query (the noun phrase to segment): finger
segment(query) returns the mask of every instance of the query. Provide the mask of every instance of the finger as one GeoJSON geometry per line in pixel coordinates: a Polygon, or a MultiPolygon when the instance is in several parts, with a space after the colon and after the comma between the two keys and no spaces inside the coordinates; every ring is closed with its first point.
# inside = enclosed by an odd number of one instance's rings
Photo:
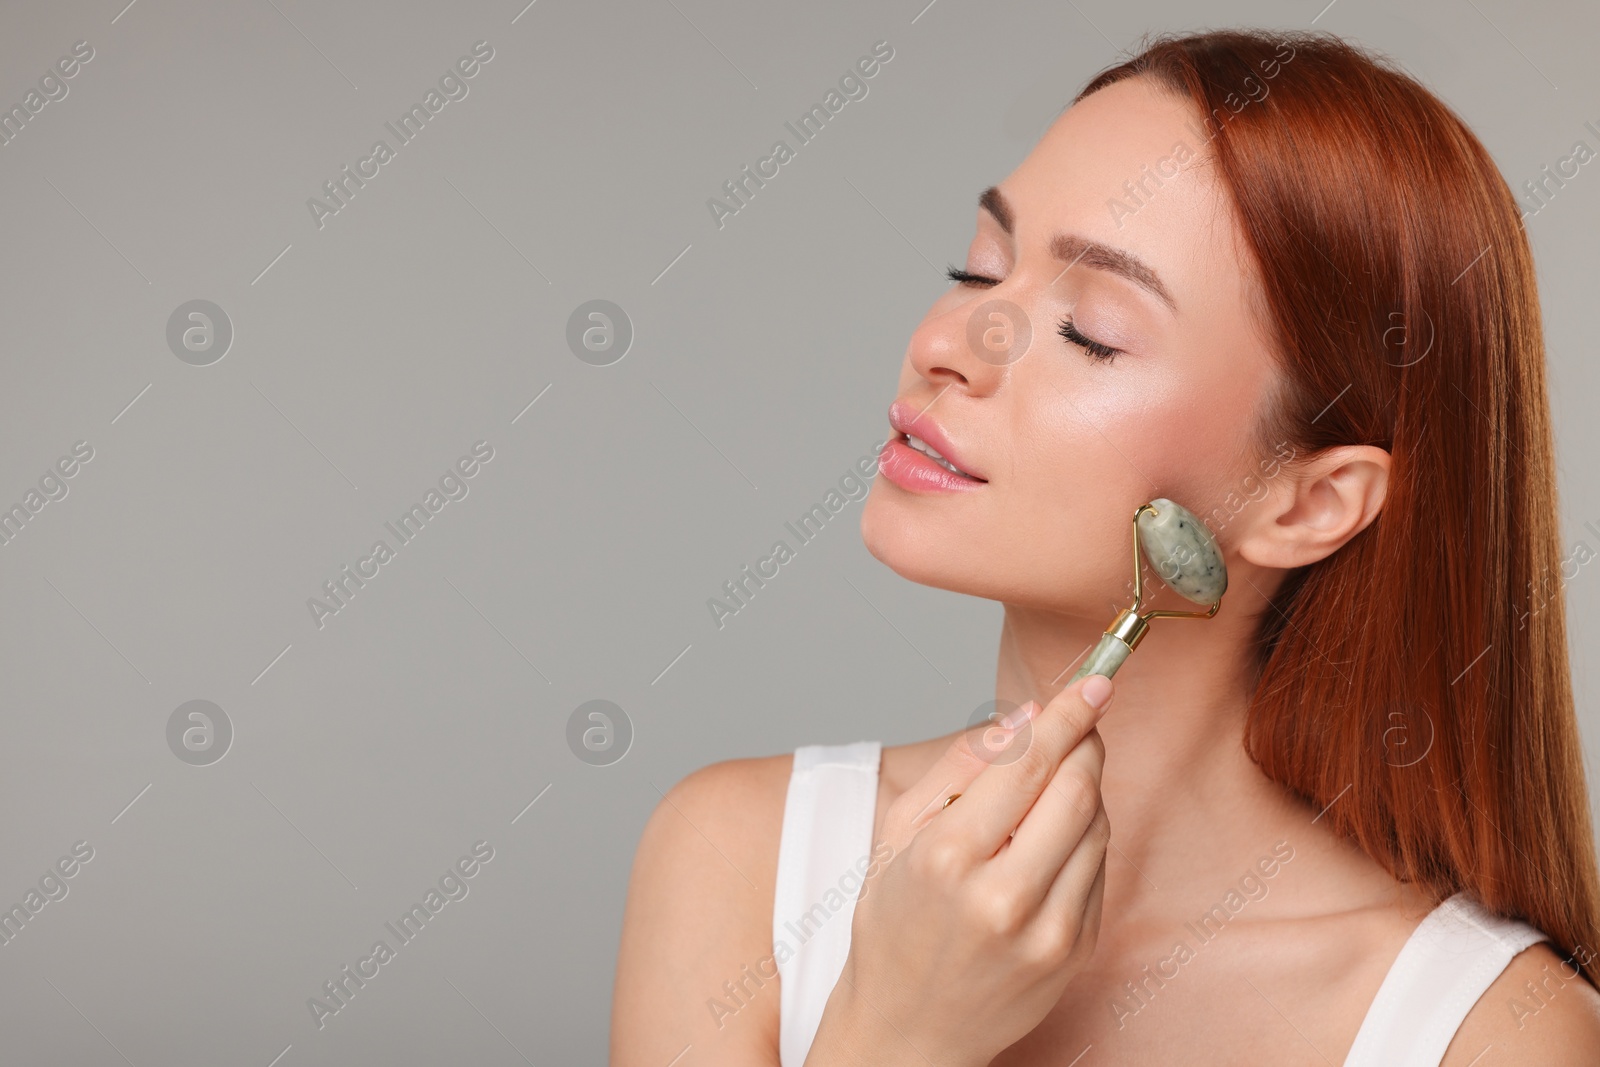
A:
{"type": "Polygon", "coordinates": [[[1101,807],[1077,846],[1068,857],[1046,896],[1034,920],[1038,936],[1046,938],[1067,936],[1079,939],[1097,937],[1103,897],[1107,849],[1110,831],[1109,822],[1101,807]]]}
{"type": "Polygon", "coordinates": [[[1104,764],[1104,746],[1097,729],[1093,729],[1063,758],[1045,789],[1017,827],[1011,844],[994,859],[1007,883],[1028,894],[1031,907],[1039,907],[1069,856],[1078,845],[1101,808],[1101,782],[1104,764]]]}
{"type": "Polygon", "coordinates": [[[905,847],[914,835],[945,810],[945,801],[953,795],[965,792],[982,771],[995,763],[1013,758],[1018,747],[1032,744],[1032,720],[1043,711],[1037,701],[1029,701],[1006,717],[1015,727],[995,722],[987,722],[971,727],[953,739],[935,763],[893,803],[886,813],[882,836],[898,850],[905,847]]]}
{"type": "Polygon", "coordinates": [[[974,861],[994,856],[1047,787],[1063,759],[1095,725],[1110,699],[1111,679],[1091,673],[1057,694],[1031,722],[1027,747],[1014,758],[985,766],[962,794],[960,801],[941,813],[941,830],[948,830],[967,850],[974,861]],[[1084,700],[1084,687],[1091,684],[1102,688],[1090,691],[1101,699],[1097,707],[1084,700]]]}

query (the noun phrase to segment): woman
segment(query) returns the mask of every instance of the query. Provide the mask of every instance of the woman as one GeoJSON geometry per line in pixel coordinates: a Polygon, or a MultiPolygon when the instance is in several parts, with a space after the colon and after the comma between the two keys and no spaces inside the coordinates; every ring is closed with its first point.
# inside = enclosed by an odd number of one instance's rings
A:
{"type": "Polygon", "coordinates": [[[912,335],[889,416],[895,432],[861,519],[870,552],[907,579],[1002,602],[996,694],[1006,724],[895,747],[861,742],[707,766],[679,783],[650,818],[634,864],[613,1007],[612,1061],[621,1065],[1250,1063],[1479,1065],[1600,1063],[1600,897],[1564,640],[1552,450],[1537,291],[1517,205],[1484,148],[1447,107],[1399,70],[1327,34],[1230,31],[1166,37],[1092,80],[1011,175],[983,195],[967,261],[912,335]],[[1095,676],[1061,687],[1131,590],[1129,521],[1137,505],[1161,495],[1205,518],[1224,549],[1230,587],[1214,619],[1156,623],[1114,682],[1095,676]]]}

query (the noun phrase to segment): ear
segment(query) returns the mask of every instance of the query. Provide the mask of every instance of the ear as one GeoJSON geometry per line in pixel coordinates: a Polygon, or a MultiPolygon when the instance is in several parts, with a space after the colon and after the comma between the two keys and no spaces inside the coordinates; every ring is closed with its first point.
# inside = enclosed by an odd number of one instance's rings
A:
{"type": "Polygon", "coordinates": [[[1246,512],[1246,523],[1234,540],[1235,549],[1246,561],[1264,567],[1292,569],[1326,558],[1366,527],[1377,515],[1385,499],[1392,458],[1386,450],[1373,446],[1341,446],[1323,450],[1294,468],[1285,466],[1269,484],[1268,496],[1246,512]]]}

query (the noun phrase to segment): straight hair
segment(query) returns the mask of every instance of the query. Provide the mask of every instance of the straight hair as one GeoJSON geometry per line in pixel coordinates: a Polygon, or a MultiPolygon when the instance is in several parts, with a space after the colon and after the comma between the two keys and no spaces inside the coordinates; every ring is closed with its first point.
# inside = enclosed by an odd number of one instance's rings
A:
{"type": "Polygon", "coordinates": [[[1259,424],[1258,448],[1286,440],[1294,448],[1291,467],[1334,445],[1375,444],[1392,454],[1387,496],[1377,517],[1337,552],[1287,575],[1255,634],[1259,677],[1248,712],[1243,746],[1267,776],[1305,798],[1336,834],[1355,843],[1399,880],[1424,888],[1436,902],[1465,888],[1493,912],[1527,921],[1549,935],[1571,967],[1600,989],[1600,883],[1568,663],[1554,455],[1540,308],[1524,214],[1484,146],[1450,108],[1392,61],[1323,31],[1230,30],[1148,37],[1136,56],[1094,75],[1073,102],[1128,76],[1145,78],[1197,107],[1212,165],[1231,198],[1251,257],[1253,313],[1280,366],[1279,388],[1259,424]]]}

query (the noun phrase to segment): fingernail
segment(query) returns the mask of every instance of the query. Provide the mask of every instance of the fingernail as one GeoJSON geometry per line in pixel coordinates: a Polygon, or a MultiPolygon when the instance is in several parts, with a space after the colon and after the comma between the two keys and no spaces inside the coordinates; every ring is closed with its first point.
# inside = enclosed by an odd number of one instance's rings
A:
{"type": "Polygon", "coordinates": [[[1098,710],[1104,707],[1111,697],[1113,686],[1110,678],[1100,674],[1091,674],[1086,678],[1079,694],[1089,706],[1098,710]]]}
{"type": "Polygon", "coordinates": [[[1025,702],[1001,719],[1001,725],[1008,729],[1017,729],[1032,718],[1036,706],[1032,700],[1025,702]]]}

